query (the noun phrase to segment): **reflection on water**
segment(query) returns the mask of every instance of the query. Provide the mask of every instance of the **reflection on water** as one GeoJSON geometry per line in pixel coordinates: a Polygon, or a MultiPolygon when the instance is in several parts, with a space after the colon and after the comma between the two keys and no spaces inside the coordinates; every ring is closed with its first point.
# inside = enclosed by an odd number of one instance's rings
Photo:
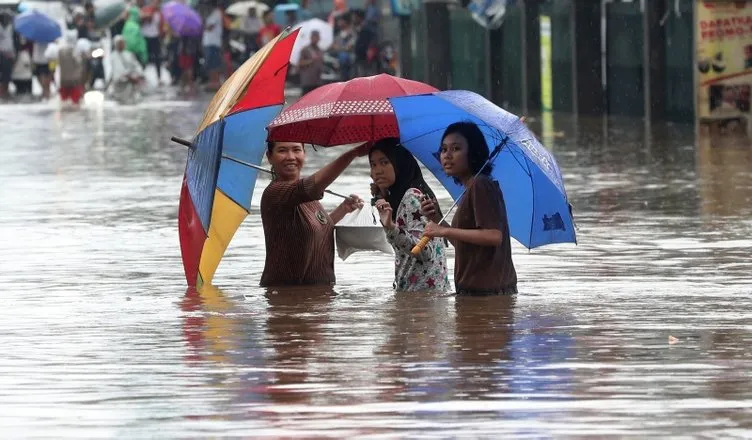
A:
{"type": "Polygon", "coordinates": [[[702,216],[708,219],[716,217],[741,217],[748,213],[752,202],[752,181],[750,175],[752,160],[752,147],[742,139],[735,137],[718,138],[701,137],[698,142],[698,171],[700,179],[700,191],[702,202],[702,216]]]}
{"type": "MultiPolygon", "coordinates": [[[[4,148],[0,148],[0,245],[0,280],[6,288],[0,319],[0,341],[6,352],[0,363],[0,432],[5,437],[186,437],[247,436],[298,437],[405,436],[546,437],[600,435],[749,437],[752,433],[752,289],[751,282],[752,150],[746,141],[695,139],[692,127],[662,126],[646,130],[641,121],[556,117],[529,121],[531,128],[549,139],[561,165],[579,228],[579,244],[546,247],[529,252],[516,244],[513,249],[522,292],[515,298],[455,298],[450,295],[393,294],[391,256],[359,253],[336,263],[338,285],[331,289],[268,290],[257,287],[265,258],[256,190],[252,212],[231,245],[211,287],[185,290],[176,229],[178,196],[186,153],[168,142],[171,135],[190,136],[205,104],[167,96],[134,106],[92,105],[80,111],[64,111],[42,104],[0,106],[4,148]]],[[[335,190],[367,194],[366,160],[355,163],[335,184],[335,190]]],[[[314,170],[339,152],[333,149],[309,153],[307,169],[314,170]]],[[[441,204],[449,205],[447,194],[439,190],[441,204]]],[[[334,207],[338,200],[325,198],[324,205],[334,207]]]]}

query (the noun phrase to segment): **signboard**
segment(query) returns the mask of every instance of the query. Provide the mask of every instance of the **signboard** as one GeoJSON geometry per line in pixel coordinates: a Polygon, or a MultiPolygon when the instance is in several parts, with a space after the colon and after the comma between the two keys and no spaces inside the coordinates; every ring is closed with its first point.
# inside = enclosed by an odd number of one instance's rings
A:
{"type": "Polygon", "coordinates": [[[696,6],[695,42],[696,46],[696,112],[702,131],[714,134],[752,134],[752,115],[750,111],[750,94],[752,87],[752,0],[736,1],[708,1],[698,0],[696,6]]]}
{"type": "Polygon", "coordinates": [[[501,26],[508,6],[513,6],[516,0],[470,0],[470,1],[466,8],[471,12],[473,19],[487,29],[499,29],[501,26]]]}
{"type": "Polygon", "coordinates": [[[546,15],[539,16],[540,28],[540,49],[541,71],[541,89],[542,119],[542,136],[544,144],[551,149],[553,145],[553,102],[552,47],[552,38],[551,17],[546,15]]]}

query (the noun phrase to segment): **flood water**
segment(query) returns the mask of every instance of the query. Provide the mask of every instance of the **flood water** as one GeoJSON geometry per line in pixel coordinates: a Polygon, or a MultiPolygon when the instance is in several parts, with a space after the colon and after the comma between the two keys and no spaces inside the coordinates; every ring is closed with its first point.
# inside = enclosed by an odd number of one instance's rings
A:
{"type": "MultiPolygon", "coordinates": [[[[745,141],[696,141],[692,126],[662,126],[646,132],[641,121],[576,120],[560,115],[542,136],[559,161],[576,217],[579,244],[543,247],[530,252],[515,243],[513,254],[520,281],[517,298],[472,298],[392,293],[392,256],[362,252],[335,262],[338,284],[331,292],[311,290],[269,291],[257,287],[264,261],[264,243],[257,203],[267,180],[258,181],[253,211],[236,235],[211,287],[197,293],[186,289],[177,235],[177,208],[186,152],[168,141],[171,135],[191,136],[206,104],[166,96],[133,106],[91,105],[80,111],[62,111],[48,104],[0,105],[0,222],[2,305],[0,312],[0,433],[3,438],[383,437],[502,438],[698,436],[750,438],[752,431],[752,151],[745,141]]],[[[367,161],[361,158],[330,189],[368,194],[367,161]]],[[[309,153],[307,171],[314,170],[338,153],[333,149],[309,153]]],[[[541,134],[541,120],[529,125],[541,134]]],[[[451,204],[441,189],[442,207],[451,204]]],[[[325,205],[334,207],[338,200],[325,198],[325,205]]]]}

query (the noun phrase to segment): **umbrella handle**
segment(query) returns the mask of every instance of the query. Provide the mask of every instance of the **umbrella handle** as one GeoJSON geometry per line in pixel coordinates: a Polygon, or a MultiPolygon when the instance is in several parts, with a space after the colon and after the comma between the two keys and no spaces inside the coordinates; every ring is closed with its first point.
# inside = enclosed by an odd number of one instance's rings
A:
{"type": "Polygon", "coordinates": [[[423,236],[416,245],[412,248],[411,253],[414,256],[418,256],[429,242],[431,238],[427,236],[423,236]]]}
{"type": "Polygon", "coordinates": [[[189,148],[192,150],[195,148],[192,143],[191,141],[174,136],[172,136],[170,141],[180,144],[189,148]]]}

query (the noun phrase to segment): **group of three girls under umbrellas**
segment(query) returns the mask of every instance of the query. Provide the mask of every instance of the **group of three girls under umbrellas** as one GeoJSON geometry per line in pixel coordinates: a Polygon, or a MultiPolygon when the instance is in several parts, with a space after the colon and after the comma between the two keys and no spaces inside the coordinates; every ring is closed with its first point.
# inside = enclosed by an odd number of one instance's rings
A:
{"type": "Polygon", "coordinates": [[[248,212],[259,163],[265,155],[272,167],[273,179],[263,192],[260,209],[266,244],[266,260],[260,282],[261,286],[334,285],[334,227],[346,214],[362,207],[365,202],[354,194],[328,213],[319,202],[328,186],[358,157],[369,157],[372,199],[395,255],[394,289],[401,291],[451,291],[446,256],[449,244],[455,247],[454,275],[455,293],[463,295],[516,294],[517,278],[511,255],[511,237],[530,249],[552,243],[576,242],[572,216],[559,168],[553,156],[539,142],[519,118],[470,91],[439,91],[424,84],[387,75],[378,75],[319,87],[283,111],[286,68],[294,33],[280,36],[247,61],[215,96],[193,141],[182,192],[179,223],[184,266],[189,285],[198,287],[211,280],[231,237],[248,212]],[[307,153],[305,143],[326,147],[360,143],[309,176],[302,177],[307,153]],[[443,215],[433,192],[424,179],[418,160],[436,177],[456,202],[443,215]],[[456,208],[450,225],[443,219],[456,208]]]}

